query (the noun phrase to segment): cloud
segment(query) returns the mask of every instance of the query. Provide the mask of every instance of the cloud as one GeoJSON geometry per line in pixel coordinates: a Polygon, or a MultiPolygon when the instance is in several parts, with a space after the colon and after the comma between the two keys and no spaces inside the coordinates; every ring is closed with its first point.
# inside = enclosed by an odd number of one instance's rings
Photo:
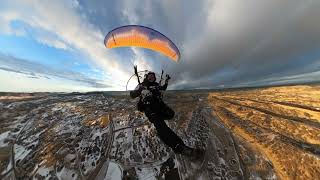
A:
{"type": "Polygon", "coordinates": [[[4,67],[0,67],[0,70],[11,72],[24,74],[28,75],[30,73],[27,73],[13,69],[4,67]]]}
{"type": "Polygon", "coordinates": [[[87,56],[89,60],[88,63],[109,73],[112,78],[114,78],[113,86],[119,87],[118,83],[114,83],[115,82],[125,82],[129,74],[122,64],[122,57],[107,51],[103,44],[104,34],[87,20],[81,13],[81,7],[77,1],[64,1],[60,0],[54,1],[44,0],[19,1],[11,0],[2,2],[0,20],[3,24],[0,26],[4,33],[10,33],[14,34],[15,29],[12,28],[11,23],[15,21],[21,22],[33,29],[32,34],[28,34],[41,43],[54,47],[64,49],[74,49],[84,56],[87,56]]]}
{"type": "MultiPolygon", "coordinates": [[[[296,1],[240,1],[232,1],[225,0],[221,1],[216,1],[213,5],[207,21],[206,31],[198,38],[188,40],[184,50],[186,55],[181,65],[176,67],[175,71],[185,71],[189,79],[200,79],[217,71],[225,67],[233,67],[238,72],[233,75],[236,77],[240,74],[245,76],[248,71],[250,76],[253,72],[258,76],[262,69],[266,69],[268,73],[274,73],[274,68],[292,63],[294,63],[293,59],[306,53],[319,45],[320,41],[319,36],[319,29],[314,28],[312,24],[318,24],[313,17],[316,15],[311,12],[317,9],[317,3],[310,1],[306,2],[296,1]],[[301,23],[306,21],[312,21],[309,26],[304,26],[303,29],[311,33],[302,32],[301,23]]],[[[282,71],[284,67],[277,71],[282,71]]]]}
{"type": "Polygon", "coordinates": [[[176,65],[172,64],[167,70],[175,76],[173,80],[173,87],[193,88],[201,86],[214,87],[219,84],[223,83],[236,85],[241,83],[272,76],[283,77],[293,74],[304,73],[313,70],[306,68],[302,71],[298,69],[317,60],[317,58],[306,56],[320,47],[320,27],[317,19],[320,15],[320,1],[298,1],[286,0],[282,1],[272,0],[258,2],[253,0],[238,1],[230,0],[200,1],[163,1],[150,3],[146,1],[146,8],[142,7],[135,1],[122,0],[123,12],[129,23],[135,23],[150,26],[162,32],[172,39],[178,46],[182,54],[181,62],[176,65]],[[224,69],[227,73],[222,76],[224,69]]]}
{"type": "Polygon", "coordinates": [[[96,91],[99,89],[80,84],[78,82],[72,81],[66,79],[56,78],[58,77],[47,79],[43,78],[39,78],[38,76],[32,78],[32,76],[26,76],[22,74],[8,71],[4,71],[0,70],[0,82],[1,80],[0,92],[79,92],[96,91]]]}
{"type": "Polygon", "coordinates": [[[274,77],[262,79],[257,80],[249,82],[238,84],[241,86],[255,86],[274,85],[289,84],[304,83],[308,83],[315,82],[319,83],[320,81],[319,77],[320,75],[320,71],[313,71],[315,72],[310,72],[302,73],[294,75],[290,75],[281,77],[274,77]]]}
{"type": "MultiPolygon", "coordinates": [[[[98,79],[94,79],[81,73],[77,72],[57,69],[44,65],[26,60],[25,59],[17,58],[11,56],[0,54],[0,70],[11,72],[18,74],[28,75],[28,77],[47,79],[51,79],[48,77],[52,77],[66,80],[71,81],[74,83],[82,84],[83,86],[87,86],[95,88],[110,88],[111,86],[106,84],[106,82],[104,82],[98,79]]],[[[4,83],[1,84],[5,85],[4,83]]]]}
{"type": "Polygon", "coordinates": [[[140,65],[142,69],[146,68],[157,71],[166,66],[166,71],[173,76],[171,88],[223,87],[247,84],[271,83],[277,79],[283,79],[287,77],[304,76],[305,78],[293,78],[289,81],[316,80],[316,78],[307,74],[319,70],[319,66],[309,66],[319,62],[320,32],[320,26],[318,22],[320,2],[316,0],[263,0],[259,1],[251,0],[236,1],[232,0],[201,0],[197,1],[175,0],[152,1],[146,0],[122,0],[112,1],[96,0],[88,1],[84,0],[74,1],[25,1],[5,1],[0,8],[0,28],[4,33],[23,34],[27,32],[22,28],[12,28],[9,23],[16,20],[22,21],[35,29],[41,29],[33,35],[38,41],[56,48],[79,51],[90,59],[93,65],[109,73],[108,78],[113,80],[112,87],[120,87],[119,83],[124,85],[131,72],[131,62],[140,65]],[[128,24],[138,24],[154,28],[169,37],[180,49],[182,58],[179,64],[175,64],[155,53],[150,53],[144,50],[133,48],[126,51],[124,56],[122,51],[107,51],[102,43],[105,34],[110,30],[116,27],[128,24]],[[263,81],[267,78],[271,81],[263,81]]]}
{"type": "Polygon", "coordinates": [[[67,50],[71,50],[68,46],[67,44],[60,40],[59,40],[56,38],[48,36],[40,36],[37,39],[40,43],[59,49],[67,50]]]}

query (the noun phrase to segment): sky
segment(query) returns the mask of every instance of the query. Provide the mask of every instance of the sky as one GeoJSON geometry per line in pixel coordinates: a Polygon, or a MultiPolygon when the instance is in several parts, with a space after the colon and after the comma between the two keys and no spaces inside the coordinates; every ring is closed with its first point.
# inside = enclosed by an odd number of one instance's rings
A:
{"type": "MultiPolygon", "coordinates": [[[[148,70],[160,73],[162,69],[172,77],[169,83],[169,89],[209,89],[260,86],[315,82],[320,81],[320,25],[319,21],[320,13],[320,0],[259,0],[138,0],[23,0],[1,0],[0,13],[0,91],[9,92],[53,92],[96,91],[121,91],[126,90],[127,81],[133,73],[133,65],[138,65],[138,70],[148,70]],[[107,49],[104,45],[104,38],[108,32],[118,27],[131,24],[147,26],[156,30],[167,36],[180,50],[181,60],[177,63],[154,51],[138,48],[127,48],[107,49]]],[[[137,82],[133,77],[128,85],[127,89],[133,89],[137,82]]]]}

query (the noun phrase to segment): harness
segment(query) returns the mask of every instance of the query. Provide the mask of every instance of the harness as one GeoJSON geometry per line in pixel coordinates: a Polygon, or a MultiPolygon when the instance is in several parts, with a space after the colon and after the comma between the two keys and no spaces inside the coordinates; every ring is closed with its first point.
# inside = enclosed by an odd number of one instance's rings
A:
{"type": "Polygon", "coordinates": [[[155,104],[160,103],[162,100],[162,94],[159,89],[159,85],[157,85],[151,86],[153,85],[148,86],[144,85],[145,89],[141,91],[141,94],[139,98],[138,105],[138,109],[139,111],[143,111],[146,105],[147,106],[151,106],[155,104]]]}

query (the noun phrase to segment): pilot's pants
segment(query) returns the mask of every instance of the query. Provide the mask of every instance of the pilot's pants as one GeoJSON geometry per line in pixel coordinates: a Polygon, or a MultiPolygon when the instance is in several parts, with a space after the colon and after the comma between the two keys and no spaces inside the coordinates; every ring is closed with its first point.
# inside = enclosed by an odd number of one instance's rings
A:
{"type": "Polygon", "coordinates": [[[157,131],[157,133],[160,139],[167,145],[172,148],[174,152],[179,153],[183,150],[183,148],[185,145],[182,139],[170,129],[167,125],[164,120],[168,120],[173,118],[175,114],[175,112],[169,107],[165,104],[161,103],[156,106],[145,107],[144,110],[146,116],[148,117],[149,121],[153,123],[157,131]]]}

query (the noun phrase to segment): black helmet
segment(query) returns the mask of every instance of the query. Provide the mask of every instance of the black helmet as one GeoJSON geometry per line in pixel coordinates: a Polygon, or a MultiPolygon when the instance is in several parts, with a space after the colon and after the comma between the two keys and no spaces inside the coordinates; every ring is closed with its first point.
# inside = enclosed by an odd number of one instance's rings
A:
{"type": "Polygon", "coordinates": [[[154,75],[155,80],[153,81],[156,81],[156,76],[154,72],[150,71],[146,74],[145,73],[145,78],[146,80],[148,76],[152,74],[154,75]]]}
{"type": "Polygon", "coordinates": [[[149,71],[146,76],[151,75],[149,74],[153,74],[155,77],[155,73],[151,71],[149,71]]]}

